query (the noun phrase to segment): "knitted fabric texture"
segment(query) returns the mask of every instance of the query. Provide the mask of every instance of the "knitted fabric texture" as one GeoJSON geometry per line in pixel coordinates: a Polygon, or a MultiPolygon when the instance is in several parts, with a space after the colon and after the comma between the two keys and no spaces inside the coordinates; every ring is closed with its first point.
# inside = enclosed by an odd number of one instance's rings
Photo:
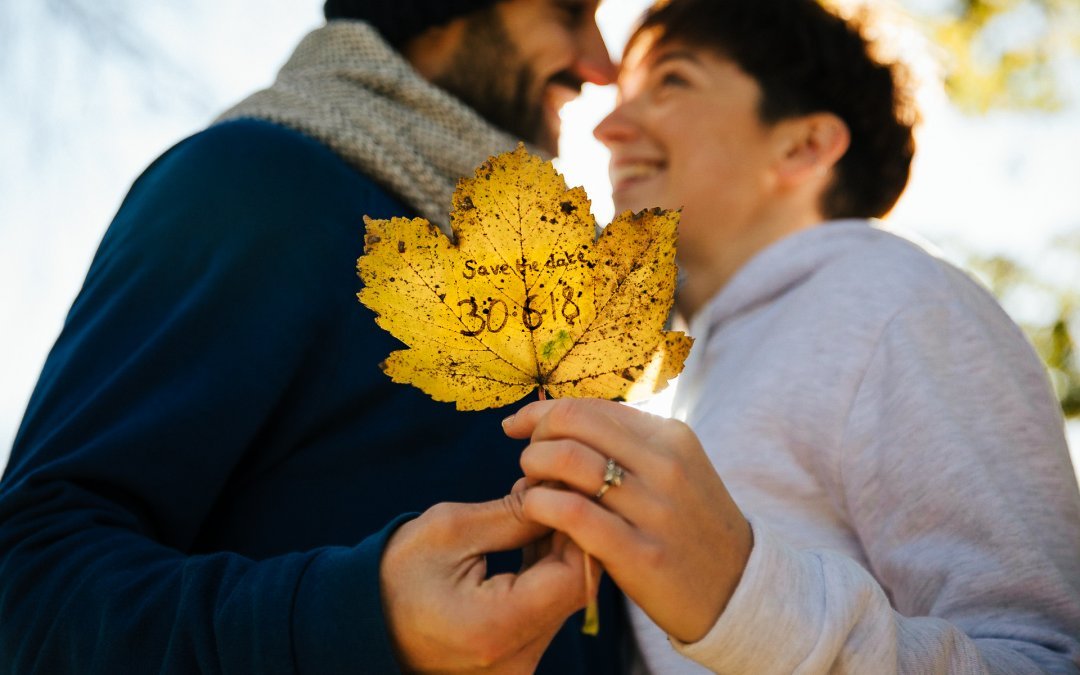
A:
{"type": "Polygon", "coordinates": [[[397,46],[418,35],[428,28],[442,25],[456,18],[493,4],[495,0],[396,0],[389,2],[382,0],[327,0],[323,9],[326,19],[352,19],[363,20],[377,29],[390,44],[397,46]]]}
{"type": "Polygon", "coordinates": [[[492,126],[464,103],[427,81],[367,23],[349,20],[335,20],[305,36],[270,87],[255,93],[221,115],[217,122],[240,118],[259,118],[280,124],[320,140],[361,173],[368,175],[450,236],[449,215],[451,196],[459,178],[472,175],[475,167],[489,156],[514,149],[519,141],[492,126]]]}

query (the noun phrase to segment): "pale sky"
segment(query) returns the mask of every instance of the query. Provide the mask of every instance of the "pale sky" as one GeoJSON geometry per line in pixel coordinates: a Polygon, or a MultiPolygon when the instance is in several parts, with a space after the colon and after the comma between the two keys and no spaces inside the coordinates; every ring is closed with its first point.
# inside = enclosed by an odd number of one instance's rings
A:
{"type": "MultiPolygon", "coordinates": [[[[153,34],[155,47],[184,65],[205,88],[194,90],[166,68],[153,71],[155,100],[145,101],[122,60],[103,58],[63,28],[44,32],[38,0],[6,0],[0,21],[15,16],[12,72],[26,73],[0,100],[0,293],[0,470],[3,466],[31,390],[104,231],[131,182],[147,164],[176,141],[204,126],[219,110],[269,82],[300,37],[321,22],[321,0],[195,0],[169,7],[159,3],[131,3],[130,12],[153,34]],[[85,59],[95,59],[97,68],[86,68],[85,59]]],[[[1006,252],[1032,261],[1046,261],[1051,236],[1080,230],[1080,102],[1063,114],[963,117],[931,88],[924,98],[926,118],[913,180],[890,222],[950,251],[959,247],[983,253],[1006,252]]],[[[563,151],[558,165],[571,183],[585,186],[601,223],[611,219],[606,151],[591,137],[591,129],[614,104],[611,88],[588,87],[583,98],[564,109],[563,151]]],[[[607,0],[601,8],[601,26],[612,45],[619,46],[646,0],[607,0]]],[[[1080,290],[1080,269],[1043,264],[1042,271],[1080,290]]],[[[1041,310],[1037,302],[1010,310],[1036,318],[1041,310]]],[[[1072,447],[1080,446],[1080,430],[1073,426],[1072,447]]]]}

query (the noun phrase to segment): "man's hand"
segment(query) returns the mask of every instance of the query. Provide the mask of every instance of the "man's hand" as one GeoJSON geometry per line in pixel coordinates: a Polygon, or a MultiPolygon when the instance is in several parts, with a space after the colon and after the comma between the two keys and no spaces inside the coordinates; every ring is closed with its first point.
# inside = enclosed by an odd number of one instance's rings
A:
{"type": "Polygon", "coordinates": [[[558,537],[541,557],[517,574],[502,574],[486,579],[485,553],[520,548],[548,534],[549,530],[523,519],[520,493],[499,500],[478,504],[439,504],[397,530],[387,544],[380,567],[384,609],[396,653],[404,671],[428,673],[532,673],[549,643],[566,619],[586,605],[582,552],[566,537],[558,537]]]}

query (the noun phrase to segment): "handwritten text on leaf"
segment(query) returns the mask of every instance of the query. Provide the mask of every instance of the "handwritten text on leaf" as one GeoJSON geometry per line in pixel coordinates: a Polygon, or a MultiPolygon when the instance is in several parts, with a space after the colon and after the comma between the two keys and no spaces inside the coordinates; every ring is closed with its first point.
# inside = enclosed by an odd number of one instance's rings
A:
{"type": "Polygon", "coordinates": [[[502,406],[522,398],[538,386],[554,397],[592,397],[633,400],[663,388],[680,370],[692,342],[686,335],[662,330],[673,299],[676,270],[674,262],[677,214],[658,210],[621,214],[598,238],[588,199],[582,188],[568,189],[552,165],[520,149],[491,159],[476,170],[475,178],[461,180],[453,197],[451,223],[457,245],[424,219],[366,220],[365,253],[357,263],[364,286],[359,300],[377,313],[377,323],[409,347],[389,354],[383,368],[394,381],[413,384],[439,401],[454,401],[462,411],[502,406]]]}

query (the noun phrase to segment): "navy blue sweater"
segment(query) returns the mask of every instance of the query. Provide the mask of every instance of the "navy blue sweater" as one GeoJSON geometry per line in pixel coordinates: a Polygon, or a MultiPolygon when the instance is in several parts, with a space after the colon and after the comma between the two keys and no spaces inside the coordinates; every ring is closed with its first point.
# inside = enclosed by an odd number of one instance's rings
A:
{"type": "MultiPolygon", "coordinates": [[[[375,325],[372,313],[358,304],[355,261],[362,250],[362,218],[410,215],[404,207],[322,145],[302,135],[269,123],[247,120],[214,126],[169,150],[136,181],[101,244],[30,401],[0,487],[0,671],[19,673],[396,673],[380,602],[378,567],[384,540],[403,519],[440,501],[482,501],[505,495],[517,477],[521,443],[504,438],[499,422],[509,410],[461,413],[383,375],[377,364],[400,344],[375,325]]],[[[617,673],[621,627],[613,588],[605,586],[603,629],[598,639],[579,635],[580,615],[568,622],[543,659],[541,673],[617,673]]]]}

